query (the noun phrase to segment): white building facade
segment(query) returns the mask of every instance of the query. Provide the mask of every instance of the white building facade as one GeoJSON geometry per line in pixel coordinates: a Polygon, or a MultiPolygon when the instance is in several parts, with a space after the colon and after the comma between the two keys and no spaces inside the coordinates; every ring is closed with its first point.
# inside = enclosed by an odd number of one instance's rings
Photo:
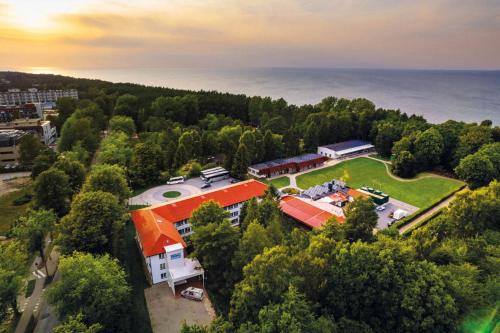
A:
{"type": "Polygon", "coordinates": [[[6,92],[0,92],[0,105],[18,105],[28,103],[55,103],[58,98],[64,97],[68,97],[78,99],[78,92],[76,89],[58,90],[39,90],[35,88],[31,88],[25,91],[21,91],[20,89],[10,89],[6,92]]]}

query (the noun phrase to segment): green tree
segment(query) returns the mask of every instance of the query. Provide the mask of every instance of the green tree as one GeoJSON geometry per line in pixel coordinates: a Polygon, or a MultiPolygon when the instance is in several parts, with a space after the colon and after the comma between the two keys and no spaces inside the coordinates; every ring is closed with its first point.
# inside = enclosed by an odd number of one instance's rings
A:
{"type": "Polygon", "coordinates": [[[36,207],[50,210],[51,208],[60,216],[66,213],[71,191],[69,184],[69,177],[62,171],[58,169],[52,168],[45,171],[38,175],[34,183],[34,200],[36,207]]]}
{"type": "Polygon", "coordinates": [[[109,252],[117,248],[117,243],[122,232],[124,225],[125,210],[116,197],[108,192],[96,191],[98,192],[84,192],[77,195],[73,201],[70,212],[62,218],[57,228],[59,232],[56,241],[60,246],[62,253],[67,254],[77,251],[82,251],[94,253],[98,253],[109,252]]]}
{"type": "Polygon", "coordinates": [[[189,155],[185,146],[181,144],[177,146],[177,148],[174,159],[174,166],[179,167],[185,164],[189,159],[189,155]]]}
{"type": "Polygon", "coordinates": [[[19,315],[17,300],[18,294],[23,285],[24,276],[27,272],[27,266],[28,256],[26,250],[20,242],[14,240],[9,242],[0,242],[0,320],[5,319],[11,308],[15,315],[19,315]]]}
{"type": "Polygon", "coordinates": [[[89,173],[82,189],[85,192],[92,192],[99,191],[108,192],[116,196],[120,202],[122,202],[129,197],[130,193],[124,169],[117,165],[113,165],[104,164],[100,165],[95,165],[89,173]]]}
{"type": "Polygon", "coordinates": [[[69,187],[71,191],[71,195],[78,193],[85,179],[85,168],[83,164],[77,160],[70,158],[63,154],[59,156],[58,160],[54,163],[53,167],[65,173],[68,177],[68,181],[69,187]]]}
{"type": "Polygon", "coordinates": [[[231,309],[229,315],[230,321],[237,326],[243,323],[250,322],[254,322],[258,315],[259,309],[267,305],[274,303],[280,303],[282,299],[282,295],[287,291],[289,283],[293,284],[296,279],[292,272],[292,259],[288,252],[288,248],[281,246],[277,246],[270,249],[265,250],[263,254],[258,255],[247,265],[243,268],[243,280],[236,285],[231,300],[231,309]]]}
{"type": "Polygon", "coordinates": [[[296,127],[292,127],[286,131],[283,137],[284,147],[286,156],[292,156],[299,155],[300,153],[300,135],[299,131],[296,127]]]}
{"type": "Polygon", "coordinates": [[[414,155],[417,162],[421,170],[425,170],[438,164],[439,164],[441,156],[443,152],[444,145],[443,138],[440,133],[436,128],[430,128],[425,131],[417,135],[414,144],[414,155]]]}
{"type": "Polygon", "coordinates": [[[54,328],[54,333],[97,333],[103,329],[102,325],[98,323],[95,323],[89,326],[86,325],[83,320],[83,315],[80,313],[75,316],[71,315],[62,323],[55,327],[54,328]]]}
{"type": "Polygon", "coordinates": [[[390,156],[394,142],[400,140],[401,136],[401,128],[395,124],[389,122],[385,122],[377,125],[377,133],[375,139],[375,146],[379,154],[386,157],[390,156]]]}
{"type": "Polygon", "coordinates": [[[357,240],[369,241],[373,239],[373,229],[377,226],[378,216],[375,211],[373,203],[368,197],[368,199],[358,198],[348,205],[345,211],[346,220],[345,221],[345,234],[348,239],[357,240]]]}
{"type": "Polygon", "coordinates": [[[452,226],[453,233],[459,237],[471,237],[476,236],[488,229],[498,230],[500,219],[500,183],[493,181],[488,186],[473,191],[467,190],[461,192],[457,194],[456,199],[451,202],[449,207],[447,220],[448,225],[452,226]]]}
{"type": "Polygon", "coordinates": [[[234,160],[232,164],[232,168],[231,173],[232,171],[233,176],[239,179],[244,179],[246,176],[248,167],[251,161],[249,152],[245,144],[241,143],[239,146],[237,151],[234,157],[234,160]]]}
{"type": "Polygon", "coordinates": [[[464,157],[466,158],[461,159],[459,165],[455,169],[457,176],[466,181],[471,189],[474,189],[487,184],[495,177],[495,167],[488,157],[481,154],[474,154],[464,157]]]}
{"type": "Polygon", "coordinates": [[[104,331],[109,332],[123,331],[127,326],[127,320],[129,312],[130,296],[131,290],[127,283],[125,273],[117,260],[107,255],[95,257],[91,254],[75,252],[70,256],[62,257],[59,264],[60,279],[52,284],[46,294],[48,302],[54,306],[62,320],[72,321],[71,316],[83,315],[81,319],[85,324],[90,326],[98,324],[103,326],[104,331]]]}
{"type": "Polygon", "coordinates": [[[211,157],[217,154],[218,152],[218,145],[217,136],[215,132],[208,131],[204,131],[202,135],[201,140],[202,155],[206,157],[211,157]]]}
{"type": "Polygon", "coordinates": [[[133,153],[133,149],[129,145],[129,139],[124,132],[119,131],[117,132],[113,132],[101,141],[100,149],[97,154],[97,162],[100,164],[115,164],[125,168],[129,167],[131,164],[133,153]]]}
{"type": "Polygon", "coordinates": [[[263,252],[265,248],[271,248],[273,244],[267,233],[265,228],[255,220],[250,222],[241,239],[240,238],[238,249],[235,253],[233,264],[236,270],[240,270],[247,264],[252,261],[255,256],[263,252]]]}
{"type": "Polygon", "coordinates": [[[257,155],[257,144],[255,134],[255,130],[246,130],[241,136],[239,140],[239,146],[244,145],[245,145],[248,151],[249,161],[249,163],[256,161],[257,155]]]}
{"type": "Polygon", "coordinates": [[[38,251],[40,257],[44,263],[47,275],[49,275],[44,252],[44,244],[45,236],[52,231],[57,220],[57,217],[54,212],[45,210],[29,210],[25,216],[20,217],[13,230],[13,234],[19,239],[25,242],[29,251],[32,252],[38,251]]]}
{"type": "Polygon", "coordinates": [[[89,118],[78,118],[72,115],[64,124],[61,131],[61,135],[58,142],[58,150],[61,152],[72,150],[75,145],[79,144],[88,151],[92,152],[96,150],[98,146],[98,132],[92,122],[89,118]]]}
{"type": "Polygon", "coordinates": [[[131,169],[130,176],[134,184],[138,186],[145,186],[154,184],[158,181],[160,174],[162,163],[162,155],[160,146],[156,144],[139,143],[135,146],[131,169]]]}
{"type": "Polygon", "coordinates": [[[57,99],[56,103],[56,107],[58,114],[55,123],[56,128],[60,131],[64,124],[67,119],[75,112],[76,108],[76,102],[78,101],[73,98],[67,97],[62,97],[57,99]]]}
{"type": "Polygon", "coordinates": [[[139,101],[137,97],[133,95],[129,94],[125,94],[117,98],[113,113],[115,116],[118,115],[130,117],[136,121],[138,120],[139,108],[139,101]]]}
{"type": "Polygon", "coordinates": [[[25,166],[29,166],[32,165],[35,159],[38,155],[41,149],[41,144],[39,140],[35,135],[31,134],[27,134],[22,137],[20,141],[20,146],[19,150],[20,156],[20,163],[25,166]]]}
{"type": "Polygon", "coordinates": [[[315,123],[310,123],[307,127],[304,136],[304,149],[307,151],[316,151],[319,144],[319,133],[318,128],[315,123]]]}
{"type": "Polygon", "coordinates": [[[490,127],[480,126],[471,126],[466,128],[459,137],[459,141],[455,153],[455,157],[454,166],[458,165],[459,161],[466,156],[474,153],[479,150],[482,146],[486,144],[491,143],[492,139],[492,132],[490,127]]]}
{"type": "Polygon", "coordinates": [[[238,247],[239,233],[237,229],[232,226],[226,217],[227,213],[219,206],[215,202],[211,201],[202,205],[194,211],[189,221],[192,227],[194,233],[190,238],[194,249],[192,255],[198,259],[207,272],[208,282],[209,287],[224,297],[228,297],[232,290],[234,275],[233,271],[230,269],[234,254],[238,247]],[[224,255],[219,255],[224,252],[224,255]]]}
{"type": "Polygon", "coordinates": [[[51,149],[46,148],[44,149],[42,148],[40,152],[36,158],[34,160],[33,165],[31,171],[31,175],[32,179],[35,179],[38,175],[44,171],[48,170],[53,164],[56,160],[57,156],[55,152],[51,149]]]}
{"type": "Polygon", "coordinates": [[[110,119],[109,124],[109,129],[112,131],[117,132],[115,131],[120,131],[124,133],[129,137],[130,137],[135,133],[136,129],[134,121],[131,117],[123,116],[115,116],[110,119]]]}
{"type": "Polygon", "coordinates": [[[401,177],[407,178],[411,178],[415,176],[416,172],[416,160],[412,154],[408,151],[402,151],[397,154],[392,162],[391,167],[391,171],[395,174],[401,177]]]}

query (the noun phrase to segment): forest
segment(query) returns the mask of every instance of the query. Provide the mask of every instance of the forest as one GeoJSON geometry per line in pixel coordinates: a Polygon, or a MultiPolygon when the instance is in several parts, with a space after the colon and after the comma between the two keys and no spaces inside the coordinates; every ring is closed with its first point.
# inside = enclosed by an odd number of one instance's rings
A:
{"type": "Polygon", "coordinates": [[[279,211],[276,189],[271,187],[263,201],[251,201],[244,206],[240,227],[231,227],[224,210],[214,203],[203,204],[190,219],[194,231],[189,249],[208,272],[207,289],[219,317],[207,327],[185,325],[182,332],[489,332],[498,324],[500,246],[500,128],[487,119],[477,124],[452,120],[439,124],[430,124],[423,117],[379,108],[368,100],[327,97],[315,105],[290,105],[283,99],[202,91],[198,92],[48,75],[0,72],[1,88],[78,89],[80,99],[61,98],[57,102],[58,116],[51,119],[59,131],[57,152],[43,147],[29,135],[21,144],[22,164],[32,172],[33,185],[30,209],[13,224],[9,233],[10,241],[0,243],[0,315],[3,320],[17,310],[16,295],[22,288],[30,254],[39,252],[43,260],[43,238],[53,237],[63,256],[58,267],[62,278],[48,289],[46,296],[63,321],[55,332],[134,332],[152,330],[141,318],[146,317],[138,285],[134,283],[123,248],[130,223],[126,200],[132,193],[159,184],[176,175],[197,176],[202,169],[222,164],[237,178],[244,180],[249,164],[316,151],[316,146],[354,139],[371,140],[380,156],[392,159],[392,172],[401,177],[411,178],[424,171],[460,178],[468,184],[447,209],[407,235],[401,236],[397,229],[389,228],[375,235],[371,232],[376,215],[370,202],[358,199],[347,212],[344,225],[330,220],[322,230],[310,232],[298,227],[279,211]],[[225,256],[216,255],[223,248],[225,256]]]}

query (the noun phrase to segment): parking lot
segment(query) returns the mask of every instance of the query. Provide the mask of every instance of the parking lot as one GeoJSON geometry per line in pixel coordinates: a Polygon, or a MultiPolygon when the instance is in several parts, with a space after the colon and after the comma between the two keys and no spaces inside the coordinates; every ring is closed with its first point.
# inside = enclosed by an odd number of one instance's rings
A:
{"type": "Polygon", "coordinates": [[[167,283],[162,283],[154,285],[149,288],[145,289],[145,295],[151,321],[152,328],[154,333],[177,333],[181,331],[182,322],[189,324],[208,325],[215,317],[215,313],[205,291],[205,298],[201,302],[190,300],[180,297],[180,291],[190,286],[201,287],[201,282],[196,281],[177,287],[175,297],[167,283]]]}
{"type": "Polygon", "coordinates": [[[398,209],[402,209],[408,212],[409,215],[417,211],[418,207],[413,206],[397,200],[392,198],[390,198],[388,203],[383,205],[383,206],[387,207],[382,211],[376,211],[378,215],[378,220],[377,227],[379,230],[382,229],[387,228],[394,219],[388,216],[398,209]]]}
{"type": "Polygon", "coordinates": [[[205,183],[198,177],[191,178],[180,184],[162,185],[152,188],[136,196],[129,199],[129,205],[152,205],[174,200],[199,193],[216,189],[225,186],[230,185],[232,178],[230,178],[216,182],[211,183],[211,187],[204,189],[199,188],[205,183]],[[170,199],[163,196],[164,192],[175,191],[181,193],[181,195],[175,198],[170,199]]]}

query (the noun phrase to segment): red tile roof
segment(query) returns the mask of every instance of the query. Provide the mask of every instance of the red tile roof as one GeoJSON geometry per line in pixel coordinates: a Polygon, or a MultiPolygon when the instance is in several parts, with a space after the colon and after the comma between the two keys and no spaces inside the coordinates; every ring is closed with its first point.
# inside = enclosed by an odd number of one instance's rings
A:
{"type": "Polygon", "coordinates": [[[347,194],[348,192],[348,195],[354,198],[356,198],[360,197],[365,198],[370,197],[366,194],[351,188],[349,188],[347,194]]]}
{"type": "Polygon", "coordinates": [[[267,185],[255,180],[249,180],[222,188],[210,191],[158,205],[138,210],[132,212],[132,218],[136,228],[143,250],[144,256],[150,256],[165,252],[163,246],[177,243],[181,243],[185,244],[175,226],[176,223],[190,218],[193,211],[206,202],[212,200],[218,203],[223,207],[249,200],[255,197],[262,197],[267,189],[267,185]],[[167,244],[166,245],[165,241],[173,242],[167,244]]]}
{"type": "Polygon", "coordinates": [[[341,192],[337,192],[328,196],[335,202],[343,202],[348,201],[348,196],[345,194],[341,192]]]}
{"type": "Polygon", "coordinates": [[[306,225],[312,228],[320,228],[328,220],[334,216],[339,222],[343,222],[343,217],[336,216],[331,213],[320,208],[310,204],[302,200],[292,196],[286,196],[281,199],[280,206],[282,210],[285,214],[306,225]]]}

